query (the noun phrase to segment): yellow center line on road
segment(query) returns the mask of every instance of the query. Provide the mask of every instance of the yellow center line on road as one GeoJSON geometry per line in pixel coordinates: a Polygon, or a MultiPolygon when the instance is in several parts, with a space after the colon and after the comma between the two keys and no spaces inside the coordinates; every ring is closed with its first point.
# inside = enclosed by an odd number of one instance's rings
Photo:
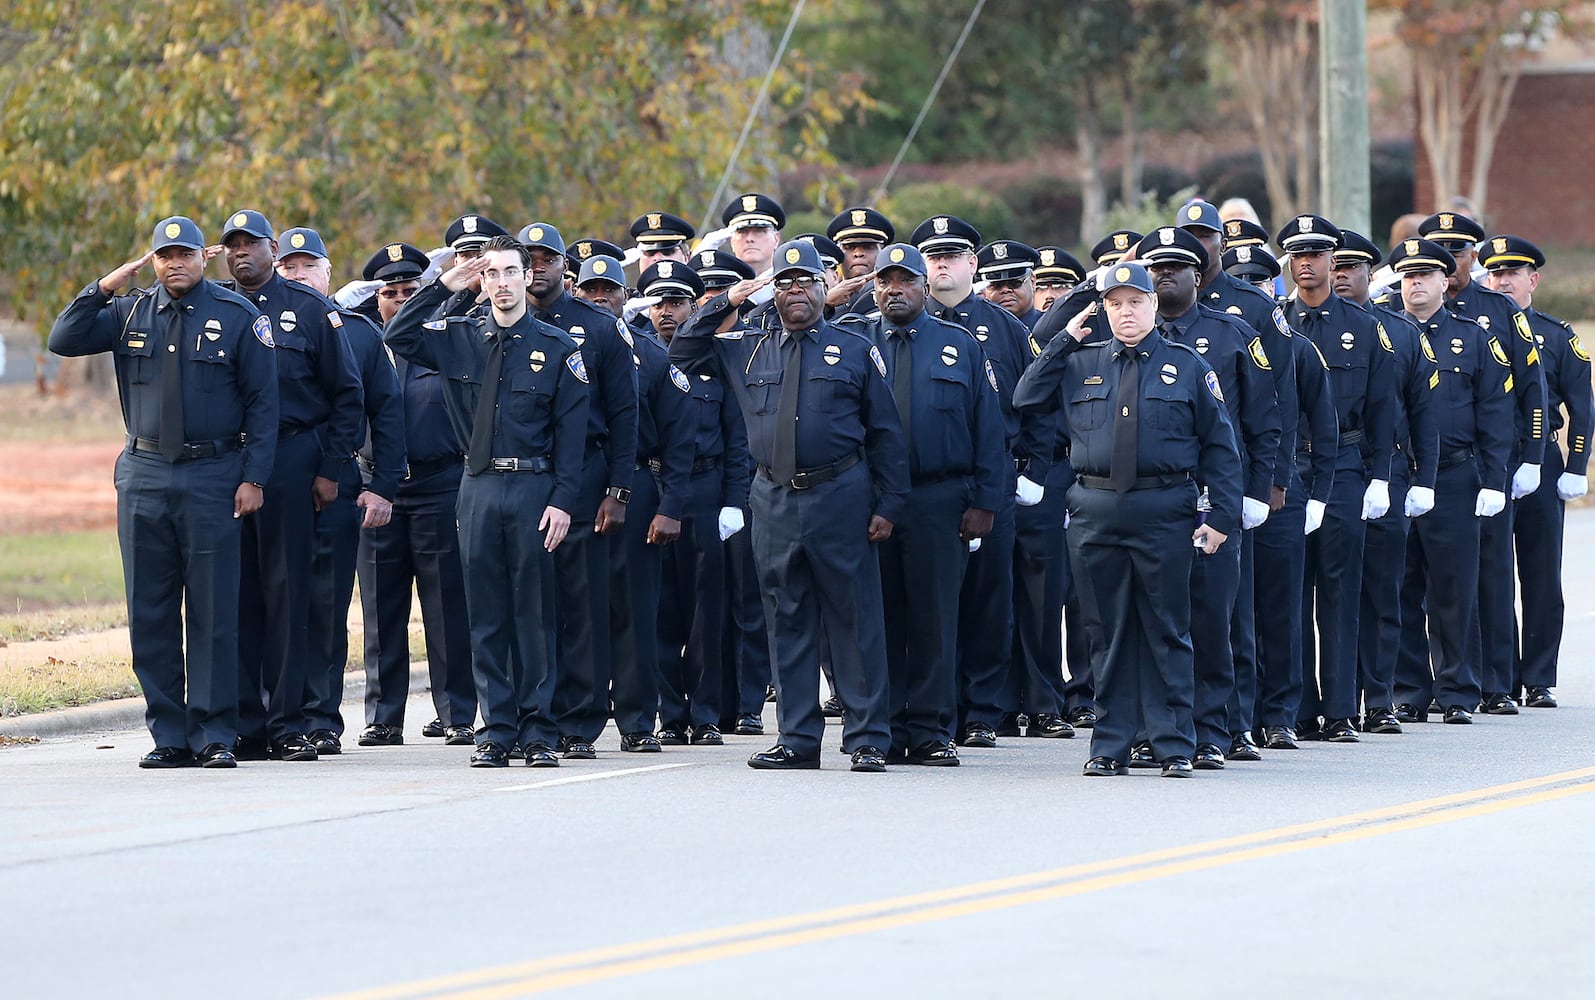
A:
{"type": "Polygon", "coordinates": [[[831,909],[612,946],[341,995],[328,1000],[418,1000],[423,997],[456,1000],[497,1000],[823,941],[1039,903],[1254,860],[1259,860],[1482,816],[1595,791],[1595,771],[1592,767],[1352,814],[1177,847],[831,909]]]}

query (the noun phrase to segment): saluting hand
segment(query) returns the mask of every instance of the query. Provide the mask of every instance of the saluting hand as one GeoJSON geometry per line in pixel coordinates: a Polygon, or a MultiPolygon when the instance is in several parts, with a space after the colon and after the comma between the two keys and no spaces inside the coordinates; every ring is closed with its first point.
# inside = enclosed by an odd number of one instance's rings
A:
{"type": "Polygon", "coordinates": [[[114,270],[101,279],[98,284],[102,294],[109,296],[114,294],[116,290],[122,287],[154,257],[154,251],[150,251],[136,259],[125,263],[114,270]]]}
{"type": "Polygon", "coordinates": [[[863,287],[870,280],[874,277],[874,272],[871,272],[843,280],[828,291],[825,300],[826,306],[839,307],[848,304],[851,300],[863,287]]]}
{"type": "Polygon", "coordinates": [[[755,293],[768,285],[775,279],[773,273],[751,279],[746,279],[731,286],[727,291],[727,298],[731,305],[739,307],[743,304],[755,293]]]}
{"type": "Polygon", "coordinates": [[[449,291],[457,293],[469,287],[473,281],[480,283],[480,275],[488,267],[488,257],[483,255],[471,260],[457,262],[441,275],[440,280],[449,291]]]}
{"type": "Polygon", "coordinates": [[[1083,342],[1087,332],[1085,326],[1088,320],[1095,315],[1098,309],[1098,302],[1092,301],[1083,309],[1070,319],[1066,327],[1066,331],[1070,337],[1077,341],[1083,342]]]}
{"type": "Polygon", "coordinates": [[[225,252],[225,246],[221,244],[214,244],[206,247],[202,250],[204,262],[208,264],[212,260],[221,255],[225,252]]]}

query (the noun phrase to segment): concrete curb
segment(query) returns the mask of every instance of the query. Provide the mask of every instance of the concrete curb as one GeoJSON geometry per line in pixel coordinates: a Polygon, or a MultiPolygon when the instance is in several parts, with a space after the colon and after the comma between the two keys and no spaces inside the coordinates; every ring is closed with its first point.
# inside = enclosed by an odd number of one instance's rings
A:
{"type": "MultiPolygon", "coordinates": [[[[101,732],[117,732],[144,729],[145,703],[141,696],[46,712],[0,719],[0,735],[44,739],[66,738],[101,732]]],[[[354,705],[357,711],[344,713],[352,731],[357,733],[364,723],[363,704],[366,682],[363,671],[345,674],[344,706],[354,705]]],[[[428,663],[422,661],[411,664],[410,694],[428,691],[430,687],[428,663]]]]}

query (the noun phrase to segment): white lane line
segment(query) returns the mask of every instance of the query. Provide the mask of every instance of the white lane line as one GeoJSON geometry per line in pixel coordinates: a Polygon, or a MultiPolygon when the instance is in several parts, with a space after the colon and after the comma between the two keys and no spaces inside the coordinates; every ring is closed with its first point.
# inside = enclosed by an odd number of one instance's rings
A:
{"type": "Polygon", "coordinates": [[[499,792],[513,792],[558,786],[602,779],[695,766],[698,762],[681,762],[609,771],[558,778],[529,784],[502,787],[493,790],[499,792]]]}

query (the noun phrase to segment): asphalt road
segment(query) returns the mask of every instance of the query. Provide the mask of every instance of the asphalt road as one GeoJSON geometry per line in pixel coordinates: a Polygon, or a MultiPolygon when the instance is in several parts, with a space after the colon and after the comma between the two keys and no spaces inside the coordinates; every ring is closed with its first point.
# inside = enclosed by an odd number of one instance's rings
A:
{"type": "Polygon", "coordinates": [[[682,748],[651,756],[622,755],[611,731],[597,760],[548,769],[469,770],[466,752],[418,736],[429,706],[411,701],[411,746],[360,750],[312,764],[255,763],[232,772],[135,770],[148,739],[141,731],[70,738],[0,752],[0,996],[417,998],[715,996],[1241,995],[1340,996],[1404,992],[1452,997],[1587,996],[1595,961],[1589,942],[1595,908],[1595,674],[1587,664],[1595,632],[1595,512],[1569,517],[1568,618],[1558,709],[1457,727],[1428,724],[1353,745],[1317,744],[1186,781],[1079,778],[1087,743],[1008,739],[998,750],[968,751],[959,770],[895,768],[883,775],[853,775],[834,751],[821,772],[755,773],[742,760],[767,740],[733,737],[725,748],[682,748]]]}

